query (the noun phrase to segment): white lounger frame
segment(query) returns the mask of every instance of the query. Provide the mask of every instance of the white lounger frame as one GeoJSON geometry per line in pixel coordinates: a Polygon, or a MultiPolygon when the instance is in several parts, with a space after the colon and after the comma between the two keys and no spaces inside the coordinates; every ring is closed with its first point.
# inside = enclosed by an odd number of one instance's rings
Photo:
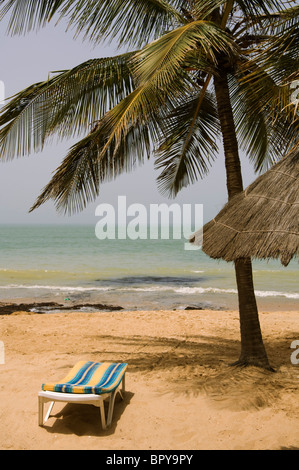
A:
{"type": "Polygon", "coordinates": [[[77,394],[46,391],[40,391],[38,394],[38,422],[39,426],[43,426],[45,424],[49,417],[55,402],[64,402],[82,404],[89,404],[100,408],[102,428],[105,429],[111,425],[113,414],[115,400],[117,393],[120,393],[121,398],[123,399],[123,394],[125,391],[125,373],[120,384],[113,392],[98,395],[96,394],[77,394]],[[104,400],[109,399],[109,405],[107,419],[107,423],[106,420],[104,406],[104,400]],[[50,401],[50,404],[44,420],[44,404],[50,401]]]}

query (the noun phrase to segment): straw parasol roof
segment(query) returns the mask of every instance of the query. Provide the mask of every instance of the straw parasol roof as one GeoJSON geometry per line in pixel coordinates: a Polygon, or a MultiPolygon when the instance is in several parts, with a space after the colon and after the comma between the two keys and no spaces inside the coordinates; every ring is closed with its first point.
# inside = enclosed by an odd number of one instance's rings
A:
{"type": "MultiPolygon", "coordinates": [[[[206,224],[203,228],[203,241],[202,248],[204,252],[212,258],[233,261],[239,258],[247,257],[268,259],[272,258],[279,259],[283,265],[287,266],[292,258],[299,255],[299,149],[297,148],[291,153],[258,178],[244,191],[231,199],[214,219],[206,224]]],[[[200,246],[202,231],[197,232],[190,238],[190,242],[200,246]]]]}

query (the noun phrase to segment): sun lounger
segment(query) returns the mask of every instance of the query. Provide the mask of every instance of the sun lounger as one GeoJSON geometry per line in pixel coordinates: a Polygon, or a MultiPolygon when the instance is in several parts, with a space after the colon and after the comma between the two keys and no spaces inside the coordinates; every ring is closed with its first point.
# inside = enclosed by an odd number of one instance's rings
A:
{"type": "Polygon", "coordinates": [[[127,363],[100,363],[88,361],[79,361],[73,368],[66,377],[57,383],[46,383],[42,384],[42,389],[38,394],[38,400],[39,404],[38,413],[38,422],[40,426],[43,426],[49,417],[55,401],[60,402],[64,402],[86,404],[90,404],[100,408],[101,419],[103,430],[111,425],[114,407],[115,398],[118,391],[123,399],[122,392],[125,392],[125,374],[127,367],[127,363]],[[107,425],[105,415],[104,402],[108,398],[109,404],[107,420],[107,425]],[[51,402],[44,421],[43,415],[44,407],[45,402],[51,402]],[[119,389],[122,384],[122,390],[119,389]]]}

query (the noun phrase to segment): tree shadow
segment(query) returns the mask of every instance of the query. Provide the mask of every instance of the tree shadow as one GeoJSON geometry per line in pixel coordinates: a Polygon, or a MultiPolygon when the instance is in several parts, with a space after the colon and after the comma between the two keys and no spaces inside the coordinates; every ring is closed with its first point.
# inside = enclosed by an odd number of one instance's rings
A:
{"type": "Polygon", "coordinates": [[[223,338],[219,336],[191,335],[187,337],[126,336],[122,337],[109,335],[103,336],[88,336],[88,343],[95,348],[90,351],[81,351],[77,353],[85,355],[98,362],[100,356],[101,361],[128,362],[127,378],[128,390],[125,394],[124,401],[116,400],[111,427],[106,430],[102,430],[99,409],[89,405],[68,404],[52,417],[56,418],[53,424],[44,427],[49,433],[57,433],[96,436],[104,436],[113,434],[123,413],[138,389],[133,386],[140,380],[158,395],[173,394],[181,396],[182,400],[187,396],[203,396],[216,407],[236,411],[262,408],[275,405],[284,393],[298,394],[298,369],[290,363],[290,345],[293,339],[299,336],[295,331],[293,336],[290,332],[287,336],[273,339],[269,343],[265,342],[272,365],[276,369],[276,373],[253,367],[240,368],[230,366],[238,357],[240,350],[240,340],[223,338]],[[134,379],[130,388],[130,374],[134,379]],[[98,350],[95,345],[100,345],[98,350]]]}
{"type": "Polygon", "coordinates": [[[260,408],[270,406],[279,399],[284,392],[296,393],[298,389],[298,380],[297,375],[299,371],[290,361],[291,350],[290,345],[292,340],[298,336],[298,332],[288,333],[285,337],[271,338],[270,343],[265,342],[271,364],[275,368],[275,373],[256,367],[234,367],[229,365],[238,359],[240,351],[240,340],[223,338],[219,336],[190,335],[186,338],[174,338],[143,336],[128,336],[124,337],[102,336],[97,339],[104,344],[113,345],[110,350],[106,348],[104,354],[101,350],[91,353],[98,357],[102,356],[104,360],[123,361],[128,362],[128,372],[136,374],[142,373],[142,379],[151,382],[154,377],[160,380],[162,393],[170,393],[186,395],[190,394],[195,395],[203,394],[215,404],[221,408],[229,408],[237,411],[252,408],[260,408]]]}
{"type": "MultiPolygon", "coordinates": [[[[48,420],[55,418],[53,425],[45,425],[42,427],[50,433],[57,434],[74,434],[78,436],[107,436],[114,433],[119,421],[127,406],[129,405],[134,393],[128,391],[124,393],[123,401],[119,395],[116,396],[112,422],[110,427],[104,430],[102,427],[99,408],[93,405],[69,403],[65,405],[59,403],[55,403],[51,414],[48,420]],[[55,412],[55,406],[64,406],[60,411],[53,413],[53,409],[55,412]]],[[[107,417],[108,407],[108,403],[104,401],[106,418],[107,417]]]]}
{"type": "Polygon", "coordinates": [[[104,336],[92,337],[93,345],[97,339],[102,348],[98,350],[86,351],[82,354],[92,354],[96,356],[104,356],[105,360],[122,361],[130,362],[130,371],[135,372],[146,372],[193,364],[215,368],[219,367],[222,362],[231,362],[237,358],[239,354],[240,344],[238,340],[230,340],[214,336],[194,335],[187,338],[170,337],[132,336],[118,337],[108,335],[104,336]],[[106,342],[112,349],[103,348],[106,342]],[[117,346],[118,350],[114,351],[117,346]]]}

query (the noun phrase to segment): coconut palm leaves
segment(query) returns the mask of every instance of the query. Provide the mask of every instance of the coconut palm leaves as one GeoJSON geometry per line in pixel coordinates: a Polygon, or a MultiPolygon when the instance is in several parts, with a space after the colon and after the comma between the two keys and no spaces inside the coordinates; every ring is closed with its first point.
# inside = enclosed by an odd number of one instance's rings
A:
{"type": "Polygon", "coordinates": [[[279,158],[279,154],[284,152],[285,148],[291,145],[292,135],[290,131],[290,123],[286,112],[281,111],[288,102],[289,104],[290,97],[286,87],[280,86],[262,69],[258,69],[259,74],[263,76],[263,80],[259,82],[252,81],[251,75],[251,71],[255,69],[256,65],[252,60],[252,68],[249,67],[248,61],[239,61],[238,65],[238,69],[235,74],[229,76],[229,81],[230,93],[236,127],[237,136],[240,148],[246,153],[258,172],[268,168],[279,158]]]}
{"type": "MultiPolygon", "coordinates": [[[[179,61],[183,61],[190,48],[186,48],[186,33],[189,29],[185,27],[182,33],[180,28],[174,39],[172,34],[166,35],[169,42],[169,47],[163,49],[163,55],[159,54],[159,68],[155,63],[151,74],[143,76],[141,64],[145,59],[139,52],[134,55],[134,70],[137,69],[136,78],[138,86],[118,104],[105,114],[88,136],[72,148],[65,160],[34,205],[32,210],[49,198],[55,199],[57,207],[62,210],[82,209],[93,198],[99,193],[99,180],[106,181],[114,178],[122,172],[132,170],[145,156],[150,154],[151,142],[154,144],[161,133],[161,124],[165,119],[170,109],[174,108],[177,100],[187,99],[191,91],[196,85],[178,65],[179,61]],[[172,62],[176,62],[176,67],[171,69],[172,62]]],[[[192,32],[191,37],[193,41],[201,39],[205,32],[206,24],[188,26],[192,32]]],[[[227,35],[220,30],[221,35],[228,41],[227,35]]],[[[215,46],[219,51],[219,46],[215,39],[215,46]]]]}
{"type": "Polygon", "coordinates": [[[206,71],[208,61],[211,67],[217,63],[217,56],[222,53],[228,55],[232,55],[234,51],[234,46],[229,36],[220,28],[216,25],[210,22],[198,20],[177,28],[161,37],[161,38],[147,45],[140,51],[135,56],[137,64],[135,68],[135,72],[138,78],[145,82],[150,79],[154,75],[159,76],[160,82],[156,86],[164,86],[166,82],[174,82],[177,73],[177,69],[185,65],[184,61],[189,54],[197,52],[196,62],[196,69],[206,71]]]}
{"type": "Polygon", "coordinates": [[[2,123],[7,123],[2,134],[2,149],[7,155],[14,156],[16,150],[13,145],[16,141],[24,143],[23,153],[32,150],[33,145],[36,151],[43,146],[47,138],[55,132],[62,136],[68,136],[76,131],[80,131],[89,122],[98,121],[90,134],[71,149],[65,160],[34,205],[34,209],[49,197],[55,199],[58,209],[80,210],[99,193],[99,181],[106,181],[125,171],[130,170],[149,153],[161,132],[161,123],[178,102],[188,98],[191,91],[201,90],[191,75],[180,66],[190,52],[201,44],[204,51],[210,51],[209,60],[215,63],[217,54],[225,47],[231,54],[233,50],[230,39],[224,31],[204,21],[199,21],[179,28],[147,46],[142,52],[120,56],[117,60],[105,59],[85,64],[71,71],[64,72],[48,81],[23,92],[10,103],[3,114],[2,123]],[[152,48],[160,53],[154,55],[154,60],[151,68],[149,63],[153,55],[152,48]],[[37,136],[28,142],[29,136],[33,134],[37,136]],[[107,110],[103,106],[108,102],[107,110]]]}
{"type": "Polygon", "coordinates": [[[126,131],[125,138],[117,142],[115,137],[107,138],[109,125],[103,119],[87,137],[72,147],[60,166],[56,171],[52,179],[44,189],[30,210],[32,211],[48,200],[54,200],[58,211],[71,213],[81,210],[99,194],[100,183],[113,179],[122,172],[131,171],[150,154],[151,146],[148,126],[137,123],[130,125],[126,131]]]}
{"type": "Polygon", "coordinates": [[[299,87],[296,81],[299,77],[299,59],[298,52],[299,30],[298,26],[299,12],[299,7],[295,6],[275,13],[269,17],[262,17],[261,31],[266,35],[263,43],[263,47],[256,50],[254,57],[249,60],[246,67],[247,71],[244,80],[243,89],[248,88],[248,97],[251,103],[251,107],[254,113],[257,106],[266,111],[273,130],[272,135],[275,139],[273,148],[278,148],[281,141],[278,137],[283,135],[285,140],[289,141],[289,146],[298,145],[299,125],[298,104],[297,95],[294,90],[299,87]]]}
{"type": "Polygon", "coordinates": [[[81,33],[90,40],[97,43],[108,37],[118,39],[120,44],[133,44],[135,48],[164,33],[174,26],[185,22],[184,16],[175,7],[184,2],[178,1],[150,0],[145,1],[135,0],[128,0],[124,2],[120,0],[76,0],[25,0],[11,0],[6,2],[2,11],[2,16],[10,14],[9,31],[13,34],[19,34],[43,26],[48,22],[56,18],[58,21],[63,18],[67,19],[68,26],[73,28],[76,35],[81,33]]]}
{"type": "Polygon", "coordinates": [[[157,157],[156,162],[156,168],[162,171],[158,178],[158,186],[161,192],[173,197],[183,188],[193,183],[200,177],[204,176],[209,170],[210,164],[216,156],[218,148],[216,142],[220,132],[215,103],[213,97],[210,93],[206,93],[203,97],[199,107],[198,106],[199,99],[198,94],[192,95],[174,108],[163,121],[161,126],[162,134],[159,147],[156,150],[157,157]]]}
{"type": "Polygon", "coordinates": [[[147,1],[131,0],[124,2],[120,0],[92,0],[87,2],[82,0],[76,2],[76,5],[70,10],[70,5],[75,2],[70,1],[66,3],[63,13],[66,14],[70,11],[69,20],[71,25],[75,25],[77,34],[83,32],[85,37],[94,42],[102,42],[104,38],[117,39],[120,45],[125,43],[135,47],[139,47],[148,42],[149,38],[156,38],[170,29],[185,22],[184,16],[176,9],[176,4],[182,3],[177,1],[151,0],[147,1]]]}
{"type": "Polygon", "coordinates": [[[45,25],[55,14],[62,5],[66,3],[65,0],[26,0],[26,2],[19,0],[10,0],[2,3],[5,3],[0,12],[0,19],[9,14],[10,16],[8,31],[14,34],[20,34],[45,25]]]}
{"type": "Polygon", "coordinates": [[[133,54],[129,53],[116,57],[90,60],[70,70],[62,72],[43,82],[35,84],[15,95],[2,110],[0,118],[0,126],[2,126],[0,137],[0,146],[2,155],[6,158],[29,154],[41,150],[48,138],[56,133],[60,137],[69,137],[80,133],[89,131],[92,123],[100,119],[104,114],[132,91],[134,86],[130,63],[133,54]]]}
{"type": "MultiPolygon", "coordinates": [[[[290,133],[281,111],[273,116],[273,109],[283,108],[287,102],[286,88],[282,87],[261,63],[258,53],[265,41],[277,31],[271,22],[282,10],[282,2],[275,0],[264,1],[230,0],[167,0],[129,0],[125,2],[118,0],[48,0],[37,1],[5,0],[0,16],[10,15],[9,32],[17,34],[45,25],[48,20],[65,18],[76,34],[80,34],[98,44],[104,38],[116,39],[120,45],[133,43],[139,50],[112,58],[91,60],[73,69],[56,74],[44,82],[38,83],[15,95],[0,113],[0,155],[5,159],[41,150],[47,141],[55,135],[62,138],[89,132],[84,138],[74,145],[32,208],[52,198],[58,209],[72,212],[83,208],[99,194],[100,184],[132,169],[153,153],[156,155],[156,166],[161,172],[157,182],[161,191],[173,196],[181,189],[205,174],[216,155],[219,126],[213,88],[213,76],[218,76],[224,70],[229,79],[231,97],[239,142],[259,170],[276,159],[278,148],[283,148],[290,133]],[[253,87],[251,78],[254,74],[264,78],[253,87]]],[[[284,16],[286,27],[279,23],[281,34],[291,27],[291,36],[297,33],[290,12],[284,16]]],[[[274,46],[280,48],[282,41],[274,46]]]]}

